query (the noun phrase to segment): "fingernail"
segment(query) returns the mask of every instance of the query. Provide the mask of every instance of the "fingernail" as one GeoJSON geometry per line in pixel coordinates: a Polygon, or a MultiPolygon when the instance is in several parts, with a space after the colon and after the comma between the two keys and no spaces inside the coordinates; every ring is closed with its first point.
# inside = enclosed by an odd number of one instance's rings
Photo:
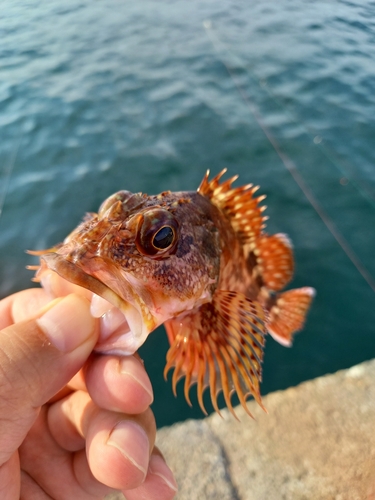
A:
{"type": "Polygon", "coordinates": [[[151,405],[154,399],[153,394],[152,386],[148,376],[140,362],[132,356],[128,356],[126,357],[122,357],[119,364],[120,373],[127,376],[132,378],[141,388],[142,390],[146,392],[149,397],[148,405],[151,405]]]}
{"type": "Polygon", "coordinates": [[[171,470],[161,456],[153,454],[151,457],[149,467],[151,473],[160,477],[168,486],[171,490],[177,492],[178,486],[171,470]]]}
{"type": "Polygon", "coordinates": [[[73,294],[53,303],[51,307],[39,318],[36,321],[39,326],[52,343],[59,351],[66,352],[71,352],[85,342],[93,333],[95,329],[95,319],[90,315],[89,302],[84,298],[73,294]]]}
{"type": "Polygon", "coordinates": [[[124,420],[119,422],[112,431],[107,442],[108,445],[114,447],[120,451],[123,456],[127,459],[146,476],[149,459],[149,440],[143,428],[134,422],[129,420],[127,421],[124,420]]]}

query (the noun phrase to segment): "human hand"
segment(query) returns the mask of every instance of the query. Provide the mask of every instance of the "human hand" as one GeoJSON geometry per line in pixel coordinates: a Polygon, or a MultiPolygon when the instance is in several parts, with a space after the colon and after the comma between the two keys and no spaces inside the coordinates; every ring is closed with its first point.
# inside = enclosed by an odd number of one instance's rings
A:
{"type": "Polygon", "coordinates": [[[154,418],[149,406],[153,398],[151,384],[140,360],[135,356],[124,357],[91,355],[99,333],[98,321],[90,315],[88,299],[74,294],[51,302],[45,290],[31,289],[13,295],[0,302],[0,499],[9,500],[21,498],[86,499],[101,498],[114,489],[122,491],[128,500],[139,499],[173,499],[177,488],[172,473],[154,444],[156,429],[154,418]]]}

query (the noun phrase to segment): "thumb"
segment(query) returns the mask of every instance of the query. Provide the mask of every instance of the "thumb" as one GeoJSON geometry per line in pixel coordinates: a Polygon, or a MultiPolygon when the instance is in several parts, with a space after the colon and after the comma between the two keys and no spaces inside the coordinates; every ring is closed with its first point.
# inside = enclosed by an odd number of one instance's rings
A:
{"type": "Polygon", "coordinates": [[[90,306],[87,299],[73,294],[64,298],[53,301],[34,318],[16,323],[0,331],[0,464],[4,463],[20,445],[38,415],[40,407],[69,382],[72,377],[82,366],[90,354],[97,340],[98,334],[97,321],[90,315],[90,306]]]}

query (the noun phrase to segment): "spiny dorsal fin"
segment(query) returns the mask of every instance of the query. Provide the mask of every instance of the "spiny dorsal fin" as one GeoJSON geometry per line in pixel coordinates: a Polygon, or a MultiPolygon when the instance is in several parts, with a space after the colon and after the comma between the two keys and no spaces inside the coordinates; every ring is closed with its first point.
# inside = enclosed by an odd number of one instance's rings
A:
{"type": "Polygon", "coordinates": [[[241,293],[226,291],[216,291],[212,302],[204,304],[197,310],[185,315],[167,321],[165,325],[171,346],[167,354],[167,362],[164,375],[173,367],[174,371],[172,379],[173,390],[176,395],[176,384],[180,378],[185,377],[184,390],[186,400],[190,405],[189,391],[192,384],[197,383],[197,395],[202,411],[206,413],[203,402],[204,388],[209,387],[213,406],[218,413],[217,395],[222,390],[225,401],[232,414],[236,417],[231,401],[231,392],[236,392],[242,405],[250,416],[246,403],[247,397],[251,394],[262,407],[259,385],[261,378],[261,366],[266,329],[266,314],[259,302],[251,300],[241,293]]]}
{"type": "Polygon", "coordinates": [[[266,196],[253,197],[254,194],[260,187],[249,184],[235,188],[232,187],[233,182],[239,177],[235,176],[221,183],[219,182],[221,178],[225,173],[227,169],[224,169],[209,182],[209,172],[208,170],[197,191],[202,195],[208,197],[214,205],[224,212],[230,220],[232,226],[243,244],[254,241],[260,234],[265,225],[266,217],[262,215],[267,206],[259,206],[259,204],[266,196]]]}

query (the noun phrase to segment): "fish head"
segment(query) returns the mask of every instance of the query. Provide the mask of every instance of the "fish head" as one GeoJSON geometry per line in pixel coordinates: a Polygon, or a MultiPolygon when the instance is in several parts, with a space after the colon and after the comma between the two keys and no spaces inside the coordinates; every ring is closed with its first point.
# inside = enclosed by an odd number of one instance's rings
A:
{"type": "Polygon", "coordinates": [[[43,276],[47,270],[52,270],[65,279],[93,292],[92,313],[101,318],[104,326],[96,351],[120,354],[132,354],[143,344],[150,332],[167,320],[178,316],[211,300],[217,285],[220,267],[220,245],[219,234],[212,220],[211,212],[217,210],[206,198],[195,192],[174,193],[166,192],[156,196],[148,196],[140,193],[134,194],[128,191],[121,191],[111,196],[102,203],[97,213],[88,214],[82,223],[60,245],[41,254],[41,266],[36,278],[43,282],[43,276]]]}

